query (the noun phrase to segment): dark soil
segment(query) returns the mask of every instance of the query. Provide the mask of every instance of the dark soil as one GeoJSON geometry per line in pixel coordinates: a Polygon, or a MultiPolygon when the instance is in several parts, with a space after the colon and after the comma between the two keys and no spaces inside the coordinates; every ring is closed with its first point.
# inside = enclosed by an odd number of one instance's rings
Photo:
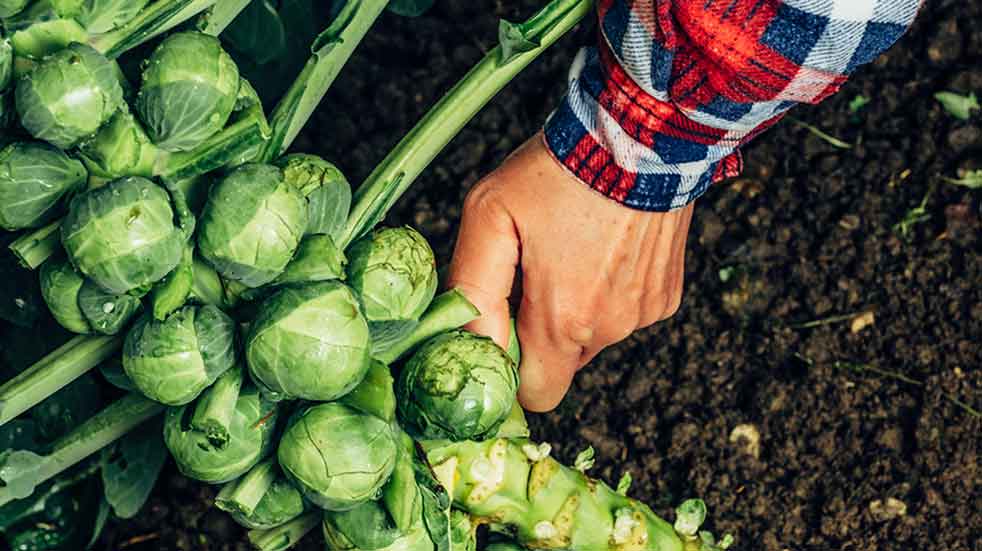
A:
{"type": "MultiPolygon", "coordinates": [[[[552,443],[566,461],[590,444],[599,452],[595,474],[613,483],[624,470],[634,474],[633,493],[670,519],[673,505],[692,495],[709,503],[713,530],[735,534],[740,550],[982,550],[980,420],[955,403],[982,404],[982,265],[978,192],[943,182],[939,177],[982,166],[982,115],[964,123],[949,116],[931,96],[941,90],[982,93],[982,2],[929,1],[913,30],[884,57],[859,72],[840,93],[820,106],[795,109],[794,116],[856,146],[840,150],[788,120],[747,147],[745,176],[718,186],[698,202],[688,251],[685,299],[679,314],[602,353],[577,379],[573,390],[556,412],[531,418],[535,437],[552,443]],[[933,189],[926,203],[927,218],[904,235],[896,226],[933,189]],[[849,314],[873,311],[875,323],[853,333],[849,314]],[[848,105],[859,94],[871,102],[853,114],[848,105]],[[758,439],[730,438],[736,431],[758,439]]],[[[296,147],[337,162],[358,183],[437,98],[494,43],[498,18],[520,19],[541,2],[443,1],[429,15],[413,21],[386,14],[346,69],[296,147]]],[[[563,94],[567,67],[578,45],[590,41],[591,24],[562,41],[513,83],[458,136],[399,205],[389,222],[414,224],[430,239],[443,265],[449,260],[463,198],[470,186],[538,128],[563,94]]],[[[168,470],[143,514],[108,531],[106,550],[245,550],[243,532],[225,516],[208,510],[213,492],[168,470]],[[149,534],[147,542],[128,541],[149,534]]],[[[322,549],[320,536],[313,536],[301,549],[322,549]]]]}

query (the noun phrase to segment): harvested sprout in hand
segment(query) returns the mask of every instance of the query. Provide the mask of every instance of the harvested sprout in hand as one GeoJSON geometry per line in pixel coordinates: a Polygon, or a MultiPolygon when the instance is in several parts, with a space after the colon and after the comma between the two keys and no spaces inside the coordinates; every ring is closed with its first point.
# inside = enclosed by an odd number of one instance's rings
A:
{"type": "Polygon", "coordinates": [[[494,434],[507,417],[516,399],[518,384],[518,370],[506,352],[489,339],[463,330],[457,330],[442,334],[426,342],[410,359],[402,369],[396,388],[400,418],[412,435],[426,439],[481,440],[494,434]]]}

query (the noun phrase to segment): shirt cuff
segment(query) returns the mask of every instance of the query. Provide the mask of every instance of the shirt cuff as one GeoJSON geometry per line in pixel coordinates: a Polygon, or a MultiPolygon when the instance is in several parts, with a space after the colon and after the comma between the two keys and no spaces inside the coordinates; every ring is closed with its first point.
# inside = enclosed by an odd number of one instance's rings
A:
{"type": "MultiPolygon", "coordinates": [[[[682,208],[703,194],[713,182],[738,175],[743,167],[737,146],[749,139],[746,133],[731,137],[728,131],[694,121],[673,103],[659,100],[643,91],[620,66],[602,42],[599,47],[589,47],[580,51],[570,70],[568,93],[559,107],[549,118],[544,129],[544,141],[554,157],[577,178],[599,193],[628,207],[638,210],[664,212],[682,208]]],[[[755,134],[779,120],[778,115],[757,129],[755,134]]]]}

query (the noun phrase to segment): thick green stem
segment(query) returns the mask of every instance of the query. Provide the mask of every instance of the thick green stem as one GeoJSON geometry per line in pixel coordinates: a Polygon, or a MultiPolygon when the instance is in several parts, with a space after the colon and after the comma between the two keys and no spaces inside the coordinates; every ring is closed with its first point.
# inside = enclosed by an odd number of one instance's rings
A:
{"type": "Polygon", "coordinates": [[[173,28],[190,19],[215,4],[217,0],[159,0],[140,12],[138,16],[120,28],[91,38],[89,42],[93,47],[112,59],[154,37],[173,28]]]}
{"type": "Polygon", "coordinates": [[[460,327],[480,316],[480,312],[457,290],[453,289],[435,297],[415,328],[408,336],[394,344],[379,355],[377,359],[387,365],[393,363],[406,353],[418,345],[432,337],[444,332],[460,327]]]}
{"type": "Polygon", "coordinates": [[[248,112],[239,120],[235,122],[190,151],[165,154],[158,158],[154,172],[155,175],[174,181],[185,180],[220,168],[260,145],[269,138],[269,129],[260,106],[258,105],[249,108],[248,112]]]}
{"type": "Polygon", "coordinates": [[[248,533],[248,539],[258,551],[285,551],[300,541],[304,536],[315,528],[321,522],[322,512],[312,512],[303,515],[281,526],[267,530],[253,530],[248,533]]]}
{"type": "Polygon", "coordinates": [[[107,359],[121,347],[122,338],[117,336],[80,336],[75,337],[34,364],[4,384],[0,388],[0,427],[28,409],[39,403],[107,359]]]}
{"type": "Polygon", "coordinates": [[[589,13],[593,4],[592,0],[554,0],[521,25],[502,24],[503,42],[490,52],[432,108],[375,169],[358,189],[354,197],[354,206],[338,245],[342,250],[381,221],[400,196],[406,191],[416,178],[472,117],[527,65],[589,13]]]}
{"type": "Polygon", "coordinates": [[[198,23],[198,27],[203,33],[215,36],[219,36],[245,8],[249,5],[252,0],[222,0],[215,5],[207,12],[202,15],[198,23]]]}
{"type": "Polygon", "coordinates": [[[43,227],[24,234],[10,244],[9,248],[25,268],[36,269],[61,248],[60,239],[60,219],[43,227]]]}
{"type": "Polygon", "coordinates": [[[270,119],[272,136],[257,160],[261,162],[270,162],[285,152],[292,143],[343,67],[376,19],[388,4],[388,0],[349,0],[330,26],[316,39],[312,47],[313,54],[298,77],[277,104],[270,119]]]}
{"type": "Polygon", "coordinates": [[[235,410],[243,380],[243,373],[241,367],[236,366],[222,374],[210,388],[206,389],[196,404],[191,422],[191,428],[205,434],[212,446],[220,450],[226,447],[230,439],[230,426],[235,410]]]}
{"type": "MultiPolygon", "coordinates": [[[[142,423],[164,411],[165,407],[136,393],[131,393],[111,404],[76,428],[54,444],[51,453],[40,458],[35,470],[31,474],[33,485],[36,486],[55,476],[115,441],[142,423]]],[[[17,498],[9,488],[0,486],[0,507],[17,498]]]]}
{"type": "Polygon", "coordinates": [[[253,514],[257,506],[277,478],[278,474],[275,459],[270,458],[254,466],[248,473],[236,480],[225,485],[216,497],[215,504],[219,509],[248,516],[253,514]]]}

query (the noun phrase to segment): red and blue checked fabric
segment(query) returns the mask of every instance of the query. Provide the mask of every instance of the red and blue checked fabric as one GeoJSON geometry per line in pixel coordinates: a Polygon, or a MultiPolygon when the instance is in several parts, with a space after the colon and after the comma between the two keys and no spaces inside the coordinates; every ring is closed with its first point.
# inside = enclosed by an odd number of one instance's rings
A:
{"type": "Polygon", "coordinates": [[[921,0],[598,0],[601,34],[598,46],[582,49],[570,70],[570,86],[566,98],[545,124],[544,137],[551,152],[565,167],[593,189],[629,207],[649,211],[667,211],[683,207],[704,193],[712,183],[740,173],[739,147],[779,120],[789,108],[799,103],[817,103],[837,91],[856,67],[874,60],[905,32],[916,15],[921,0]]]}

